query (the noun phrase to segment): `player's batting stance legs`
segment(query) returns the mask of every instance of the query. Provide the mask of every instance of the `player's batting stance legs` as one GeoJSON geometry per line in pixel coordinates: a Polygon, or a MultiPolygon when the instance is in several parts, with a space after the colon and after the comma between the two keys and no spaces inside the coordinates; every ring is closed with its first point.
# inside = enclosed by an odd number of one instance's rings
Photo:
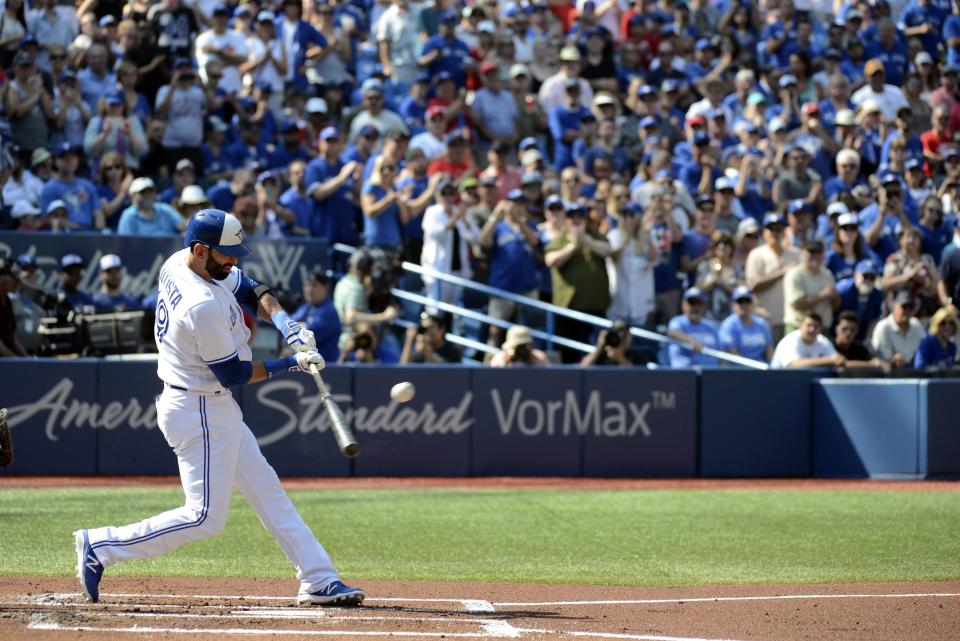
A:
{"type": "Polygon", "coordinates": [[[323,361],[313,348],[313,335],[286,317],[267,288],[248,279],[233,265],[247,250],[241,243],[239,221],[219,210],[202,210],[191,220],[185,243],[189,248],[176,253],[162,266],[160,277],[161,290],[155,333],[160,353],[158,373],[166,385],[157,402],[159,428],[178,457],[181,480],[186,498],[184,506],[124,527],[105,527],[75,532],[81,588],[91,601],[98,601],[100,578],[105,568],[122,561],[157,556],[188,542],[214,536],[225,528],[233,485],[239,488],[296,569],[300,585],[298,601],[302,604],[359,605],[365,596],[362,590],[343,585],[327,554],[286,496],[275,472],[263,456],[228,388],[260,380],[287,369],[307,371],[313,366],[323,367],[323,361]],[[246,342],[250,335],[239,318],[238,302],[246,302],[275,322],[287,338],[288,343],[303,351],[285,359],[252,363],[246,342]]]}

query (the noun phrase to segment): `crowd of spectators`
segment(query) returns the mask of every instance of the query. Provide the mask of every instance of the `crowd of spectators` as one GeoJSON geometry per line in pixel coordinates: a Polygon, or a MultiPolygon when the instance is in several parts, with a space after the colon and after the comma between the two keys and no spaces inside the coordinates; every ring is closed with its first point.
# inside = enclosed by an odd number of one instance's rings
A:
{"type": "MultiPolygon", "coordinates": [[[[598,335],[589,324],[557,316],[557,335],[597,347],[589,354],[562,347],[562,362],[629,364],[640,361],[626,326],[660,329],[678,341],[659,360],[674,367],[717,363],[705,347],[767,362],[774,366],[953,367],[960,282],[960,4],[946,0],[480,0],[463,4],[453,0],[245,0],[77,0],[7,0],[0,16],[2,222],[17,231],[62,234],[84,231],[124,235],[178,234],[195,211],[209,205],[235,213],[251,238],[319,237],[383,253],[621,323],[598,335]]],[[[430,312],[401,337],[389,330],[399,309],[370,303],[370,268],[358,257],[335,287],[319,272],[306,282],[299,317],[326,336],[327,355],[342,361],[448,362],[460,355],[443,337],[451,322],[430,312]]],[[[0,269],[0,355],[29,353],[31,256],[24,256],[0,269]]],[[[66,254],[61,261],[61,301],[107,311],[144,305],[123,298],[121,256],[103,257],[99,293],[78,290],[81,257],[66,254]]],[[[526,328],[505,332],[491,327],[487,341],[500,350],[493,364],[538,364],[547,360],[526,328]]],[[[516,303],[493,297],[485,310],[499,321],[523,320],[516,303]]],[[[463,290],[427,276],[423,285],[439,301],[458,302],[463,290]]]]}

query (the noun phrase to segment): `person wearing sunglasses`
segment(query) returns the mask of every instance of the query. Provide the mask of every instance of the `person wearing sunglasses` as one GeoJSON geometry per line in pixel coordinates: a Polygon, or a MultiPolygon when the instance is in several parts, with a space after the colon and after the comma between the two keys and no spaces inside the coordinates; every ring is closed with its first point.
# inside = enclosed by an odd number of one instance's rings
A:
{"type": "Polygon", "coordinates": [[[921,340],[914,357],[913,365],[915,369],[938,368],[955,368],[957,363],[957,347],[954,341],[957,334],[958,324],[958,318],[953,309],[946,307],[939,309],[931,318],[929,335],[921,340]]]}

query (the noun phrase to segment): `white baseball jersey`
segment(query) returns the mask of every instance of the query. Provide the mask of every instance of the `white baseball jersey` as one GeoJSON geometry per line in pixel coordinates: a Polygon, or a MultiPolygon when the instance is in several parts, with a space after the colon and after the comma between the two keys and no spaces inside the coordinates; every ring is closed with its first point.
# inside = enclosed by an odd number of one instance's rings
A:
{"type": "Polygon", "coordinates": [[[158,377],[169,385],[201,393],[213,393],[224,389],[208,365],[226,362],[235,356],[244,361],[252,360],[252,352],[248,344],[250,333],[244,323],[241,309],[234,295],[241,283],[241,271],[234,266],[226,280],[207,282],[185,264],[190,251],[186,248],[173,254],[162,266],[159,276],[160,295],[157,303],[154,333],[159,352],[158,377]]]}

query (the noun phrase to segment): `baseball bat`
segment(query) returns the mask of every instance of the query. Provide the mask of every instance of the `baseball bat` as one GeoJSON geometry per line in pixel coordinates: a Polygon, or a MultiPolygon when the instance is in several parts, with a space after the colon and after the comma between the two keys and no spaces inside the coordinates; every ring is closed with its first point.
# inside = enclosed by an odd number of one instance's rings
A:
{"type": "Polygon", "coordinates": [[[328,387],[320,375],[319,370],[315,365],[310,365],[310,372],[316,384],[326,411],[330,419],[333,433],[342,454],[350,459],[359,455],[359,445],[343,413],[332,396],[328,387]]]}

